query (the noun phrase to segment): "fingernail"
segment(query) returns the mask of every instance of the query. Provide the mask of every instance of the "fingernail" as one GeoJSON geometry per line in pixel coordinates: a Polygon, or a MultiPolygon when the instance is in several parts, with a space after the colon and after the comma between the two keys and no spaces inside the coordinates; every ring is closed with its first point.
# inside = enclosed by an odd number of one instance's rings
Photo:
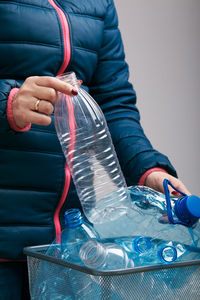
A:
{"type": "Polygon", "coordinates": [[[177,191],[172,191],[172,194],[175,196],[179,194],[177,191]]]}
{"type": "Polygon", "coordinates": [[[73,95],[77,95],[78,93],[78,91],[74,89],[72,89],[71,92],[73,95]]]}

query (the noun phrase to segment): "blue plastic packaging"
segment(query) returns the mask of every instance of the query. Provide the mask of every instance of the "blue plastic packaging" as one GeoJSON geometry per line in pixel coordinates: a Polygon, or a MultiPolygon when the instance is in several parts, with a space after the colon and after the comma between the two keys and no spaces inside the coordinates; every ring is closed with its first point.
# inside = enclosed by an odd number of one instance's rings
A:
{"type": "Polygon", "coordinates": [[[181,197],[171,197],[169,193],[169,180],[164,180],[165,190],[165,195],[145,186],[135,186],[129,187],[129,192],[131,200],[131,208],[125,215],[121,216],[116,220],[104,223],[105,224],[94,224],[95,229],[97,230],[101,238],[111,238],[125,236],[130,236],[149,237],[152,239],[156,239],[176,242],[190,246],[199,247],[200,234],[199,211],[199,205],[200,201],[199,197],[193,195],[191,196],[184,195],[181,197]]]}

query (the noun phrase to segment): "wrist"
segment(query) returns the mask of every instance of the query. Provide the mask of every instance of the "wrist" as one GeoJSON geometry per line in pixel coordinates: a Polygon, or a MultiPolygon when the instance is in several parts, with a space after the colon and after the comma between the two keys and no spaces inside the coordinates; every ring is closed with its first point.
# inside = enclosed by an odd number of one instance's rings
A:
{"type": "Polygon", "coordinates": [[[160,172],[167,173],[167,174],[169,173],[165,170],[161,168],[155,167],[157,168],[152,168],[146,171],[141,177],[138,183],[138,185],[144,186],[146,182],[146,180],[148,176],[149,175],[154,172],[160,172]]]}
{"type": "Polygon", "coordinates": [[[13,101],[19,89],[17,88],[13,88],[10,92],[7,102],[7,112],[6,110],[7,115],[7,119],[10,126],[14,131],[19,132],[24,132],[30,130],[31,126],[31,123],[30,123],[22,128],[18,127],[14,119],[13,112],[13,101]]]}

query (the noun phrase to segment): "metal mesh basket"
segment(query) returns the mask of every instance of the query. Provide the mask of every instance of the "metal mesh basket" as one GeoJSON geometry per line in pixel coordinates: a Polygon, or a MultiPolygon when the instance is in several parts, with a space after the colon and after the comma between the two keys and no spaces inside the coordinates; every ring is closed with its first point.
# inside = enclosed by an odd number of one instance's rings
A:
{"type": "Polygon", "coordinates": [[[97,271],[84,267],[75,265],[45,254],[48,245],[44,246],[28,247],[23,250],[27,257],[28,263],[30,291],[32,300],[72,300],[76,299],[85,300],[139,300],[160,299],[164,300],[173,299],[190,300],[200,299],[200,290],[199,286],[200,278],[200,260],[173,263],[173,264],[139,267],[131,269],[115,271],[97,271]],[[45,267],[46,277],[38,280],[38,270],[45,267]],[[46,284],[46,293],[43,292],[46,284]]]}

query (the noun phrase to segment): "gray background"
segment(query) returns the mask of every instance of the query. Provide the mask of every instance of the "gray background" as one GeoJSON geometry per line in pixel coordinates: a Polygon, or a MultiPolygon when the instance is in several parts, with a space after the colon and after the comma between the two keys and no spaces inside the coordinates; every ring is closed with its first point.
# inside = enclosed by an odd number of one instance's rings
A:
{"type": "Polygon", "coordinates": [[[115,0],[116,7],[118,12],[119,22],[125,49],[126,59],[129,65],[130,75],[130,81],[132,82],[137,93],[138,102],[138,106],[141,113],[141,122],[146,134],[151,141],[154,147],[168,156],[177,170],[179,177],[193,194],[200,195],[200,184],[199,180],[200,170],[200,160],[199,156],[200,144],[199,140],[200,84],[199,85],[200,71],[200,0],[115,0]]]}

